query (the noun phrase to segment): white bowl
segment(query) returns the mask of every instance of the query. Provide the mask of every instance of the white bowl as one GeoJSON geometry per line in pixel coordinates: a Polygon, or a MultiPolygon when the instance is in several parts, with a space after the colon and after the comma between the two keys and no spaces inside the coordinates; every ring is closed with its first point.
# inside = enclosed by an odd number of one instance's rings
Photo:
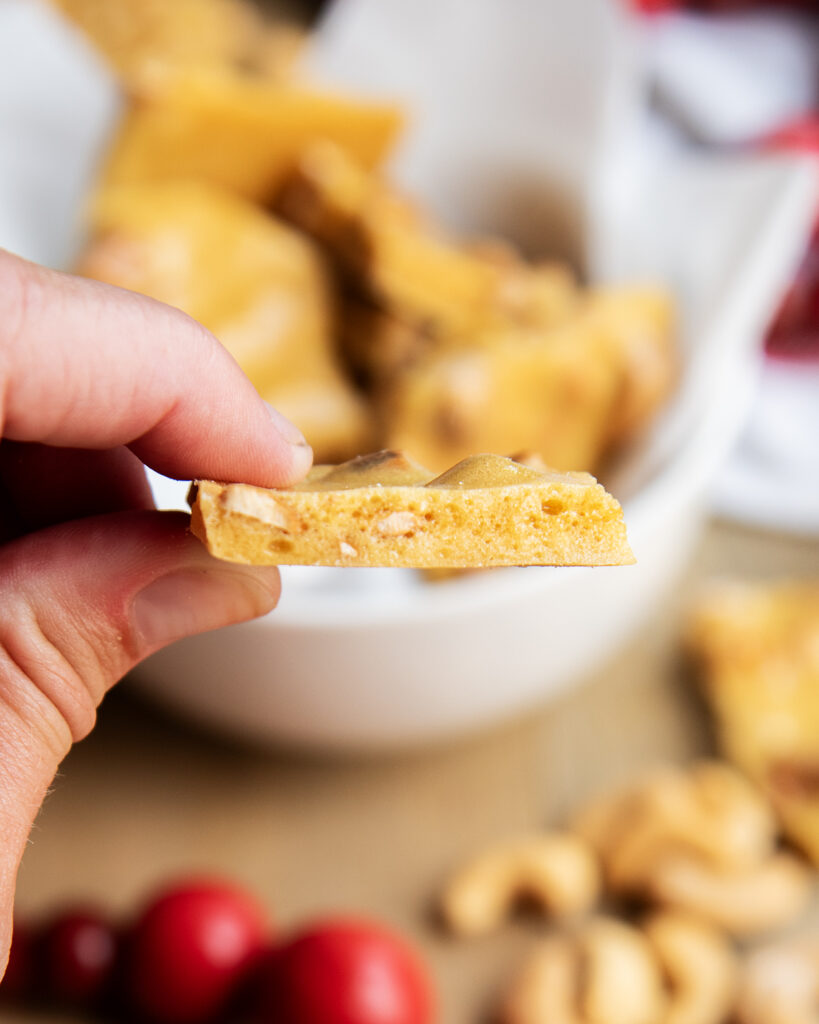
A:
{"type": "MultiPolygon", "coordinates": [[[[555,63],[580,79],[575,92],[540,88],[541,103],[553,99],[551,153],[577,157],[565,179],[586,181],[575,198],[588,234],[583,240],[590,264],[606,277],[666,279],[680,296],[685,373],[674,401],[662,421],[607,482],[623,501],[637,566],[624,568],[503,570],[432,585],[402,570],[286,570],[281,606],[265,619],[181,642],[153,657],[133,673],[132,685],[191,718],[251,740],[338,750],[375,750],[422,743],[485,726],[562,690],[598,664],[628,637],[675,582],[703,523],[708,488],[741,425],[755,363],[751,354],[806,240],[817,195],[814,166],[784,159],[689,162],[675,157],[626,191],[634,164],[602,157],[595,141],[567,147],[566,132],[595,122],[595,106],[609,106],[611,77],[601,76],[593,96],[587,68],[602,66],[598,61],[555,63]],[[616,195],[631,191],[632,204],[619,205],[612,218],[594,195],[596,174],[581,175],[592,168],[619,167],[616,195]],[[565,95],[587,97],[582,117],[565,110],[565,95]]],[[[53,266],[68,262],[77,242],[83,197],[119,105],[115,84],[80,39],[44,4],[5,0],[0,15],[0,243],[53,266]]],[[[435,150],[436,114],[494,145],[504,136],[502,151],[513,164],[531,139],[544,140],[547,131],[531,132],[488,101],[500,82],[511,84],[516,63],[502,47],[490,45],[509,18],[489,4],[485,8],[500,23],[489,27],[485,52],[507,61],[493,78],[480,79],[489,93],[478,121],[447,112],[442,86],[430,91],[430,49],[419,45],[415,54],[425,66],[408,78],[428,92],[421,160],[414,161],[432,184],[445,177],[435,163],[437,154],[471,161],[474,145],[435,150]],[[501,122],[488,133],[485,119],[493,112],[501,122]]],[[[530,5],[547,21],[558,14],[578,38],[604,43],[608,35],[589,33],[585,7],[539,1],[530,5]]],[[[354,1],[382,19],[387,11],[416,14],[424,40],[434,12],[446,15],[451,6],[425,0],[424,7],[354,1]]],[[[549,65],[541,51],[550,38],[559,49],[564,36],[546,31],[535,39],[526,66],[535,78],[549,65]]],[[[156,480],[159,505],[178,506],[185,486],[156,480]]],[[[440,36],[438,75],[448,81],[453,50],[440,36]]],[[[474,108],[475,97],[455,91],[448,99],[474,108]]],[[[617,6],[594,0],[593,8],[606,19],[617,6]]],[[[385,60],[378,66],[387,75],[407,65],[385,60]]],[[[371,70],[377,65],[352,58],[341,64],[371,70]]],[[[364,36],[347,23],[356,47],[364,36]]],[[[545,166],[541,152],[531,155],[536,166],[545,166]]],[[[386,54],[387,38],[372,53],[386,54]]]]}
{"type": "MultiPolygon", "coordinates": [[[[661,247],[633,254],[634,269],[644,260],[677,285],[683,306],[685,373],[672,407],[642,448],[631,453],[611,483],[623,498],[628,532],[639,563],[634,567],[595,569],[509,569],[430,584],[408,570],[284,569],[280,608],[262,620],[189,639],[155,655],[133,673],[133,683],[155,699],[195,720],[251,740],[337,751],[373,751],[425,743],[486,726],[557,693],[587,673],[624,643],[678,579],[704,522],[708,488],[740,429],[753,381],[754,349],[804,241],[815,191],[813,170],[780,159],[691,164],[666,175],[658,209],[675,209],[676,217],[666,215],[661,247]]],[[[159,481],[159,502],[175,506],[185,488],[159,481]]]]}

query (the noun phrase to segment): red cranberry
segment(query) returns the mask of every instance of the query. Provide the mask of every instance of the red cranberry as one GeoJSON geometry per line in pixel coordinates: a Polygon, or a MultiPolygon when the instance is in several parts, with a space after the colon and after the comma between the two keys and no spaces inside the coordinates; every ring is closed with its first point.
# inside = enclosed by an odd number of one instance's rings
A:
{"type": "Polygon", "coordinates": [[[31,994],[33,986],[33,932],[29,927],[19,922],[15,922],[10,952],[7,967],[0,983],[0,997],[4,1001],[21,1001],[31,994]]]}
{"type": "Polygon", "coordinates": [[[123,971],[126,997],[137,1012],[158,1024],[201,1024],[217,1018],[226,1008],[263,950],[265,943],[265,917],[257,903],[243,891],[225,882],[202,880],[174,886],[163,891],[149,904],[135,924],[127,941],[123,971]]]}
{"type": "Polygon", "coordinates": [[[632,6],[641,13],[650,15],[668,12],[677,9],[681,4],[681,0],[632,0],[632,6]]]}
{"type": "Polygon", "coordinates": [[[38,957],[43,993],[59,1005],[71,1008],[89,1007],[100,1001],[108,985],[115,962],[117,949],[117,937],[112,925],[97,911],[85,908],[71,908],[54,917],[43,929],[38,945],[38,957]]]}
{"type": "Polygon", "coordinates": [[[430,983],[423,966],[404,941],[381,926],[368,922],[352,920],[329,920],[314,924],[271,955],[259,971],[255,1017],[259,1024],[429,1024],[433,1019],[433,998],[430,983]]]}

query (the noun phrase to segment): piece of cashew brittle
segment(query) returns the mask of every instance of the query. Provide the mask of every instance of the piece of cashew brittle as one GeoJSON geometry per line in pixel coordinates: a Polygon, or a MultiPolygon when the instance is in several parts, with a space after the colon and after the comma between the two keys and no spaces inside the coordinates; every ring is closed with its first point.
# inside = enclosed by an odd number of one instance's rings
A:
{"type": "Polygon", "coordinates": [[[670,1002],[663,1024],[722,1024],[729,1017],[736,991],[738,968],[736,952],[722,933],[699,919],[684,913],[667,911],[656,913],[644,923],[644,930],[662,968],[669,991],[670,1002]]]}
{"type": "Polygon", "coordinates": [[[444,920],[453,933],[463,936],[475,936],[488,933],[500,925],[515,904],[523,900],[534,903],[552,917],[565,918],[588,911],[597,900],[600,888],[599,868],[593,852],[584,840],[571,834],[554,832],[507,842],[490,849],[462,867],[450,880],[441,897],[441,909],[444,920]]]}

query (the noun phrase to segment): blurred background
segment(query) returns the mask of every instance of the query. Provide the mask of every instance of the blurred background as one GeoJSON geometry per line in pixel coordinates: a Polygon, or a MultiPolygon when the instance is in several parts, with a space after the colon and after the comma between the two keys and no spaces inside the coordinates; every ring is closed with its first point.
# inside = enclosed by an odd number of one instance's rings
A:
{"type": "MultiPolygon", "coordinates": [[[[215,874],[247,888],[272,916],[283,943],[298,924],[333,913],[377,919],[409,938],[422,955],[439,1010],[338,1018],[339,1024],[416,1024],[488,1020],[544,923],[529,918],[469,943],[452,937],[433,911],[442,884],[464,858],[515,836],[566,824],[590,798],[670,764],[685,772],[702,756],[736,764],[774,820],[771,842],[808,878],[798,913],[758,929],[761,935],[808,935],[813,978],[819,978],[815,870],[819,851],[819,43],[816,0],[773,3],[654,0],[344,0],[261,4],[240,0],[0,0],[0,245],[32,259],[153,295],[200,318],[234,354],[261,393],[301,427],[321,463],[395,446],[438,473],[474,451],[535,452],[556,469],[592,471],[622,503],[637,566],[605,569],[512,569],[465,573],[287,567],[281,607],[263,621],[191,639],[153,657],[107,698],[94,734],[69,755],[42,813],[19,878],[20,934],[37,934],[61,907],[95,908],[104,918],[128,923],[148,893],[167,880],[215,874]]],[[[15,1002],[5,983],[4,1021],[52,1021],[65,1011],[43,980],[35,940],[15,1002]]],[[[691,1023],[777,1024],[795,1017],[755,1015],[725,999],[691,1023]]],[[[184,508],[187,483],[149,474],[159,507],[184,508]]],[[[721,925],[741,957],[760,937],[721,925]]],[[[336,1021],[278,1009],[277,1024],[336,1021]]],[[[505,1010],[505,1024],[537,1024],[548,1016],[505,1010]]],[[[66,1009],[80,1022],[100,1015],[82,1000],[66,1009]]],[[[634,1024],[667,1019],[646,1009],[634,1024]]]]}

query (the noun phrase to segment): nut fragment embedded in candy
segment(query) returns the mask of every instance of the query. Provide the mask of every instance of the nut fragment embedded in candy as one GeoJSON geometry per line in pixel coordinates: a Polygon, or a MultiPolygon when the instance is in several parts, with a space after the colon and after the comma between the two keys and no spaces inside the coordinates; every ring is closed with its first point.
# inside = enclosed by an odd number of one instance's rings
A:
{"type": "Polygon", "coordinates": [[[292,518],[271,493],[245,485],[235,485],[223,493],[222,505],[226,513],[237,513],[259,521],[283,531],[290,532],[292,525],[292,518]]]}
{"type": "Polygon", "coordinates": [[[374,527],[379,534],[388,537],[393,536],[410,535],[419,527],[418,519],[413,513],[406,511],[394,512],[375,522],[374,527]]]}

